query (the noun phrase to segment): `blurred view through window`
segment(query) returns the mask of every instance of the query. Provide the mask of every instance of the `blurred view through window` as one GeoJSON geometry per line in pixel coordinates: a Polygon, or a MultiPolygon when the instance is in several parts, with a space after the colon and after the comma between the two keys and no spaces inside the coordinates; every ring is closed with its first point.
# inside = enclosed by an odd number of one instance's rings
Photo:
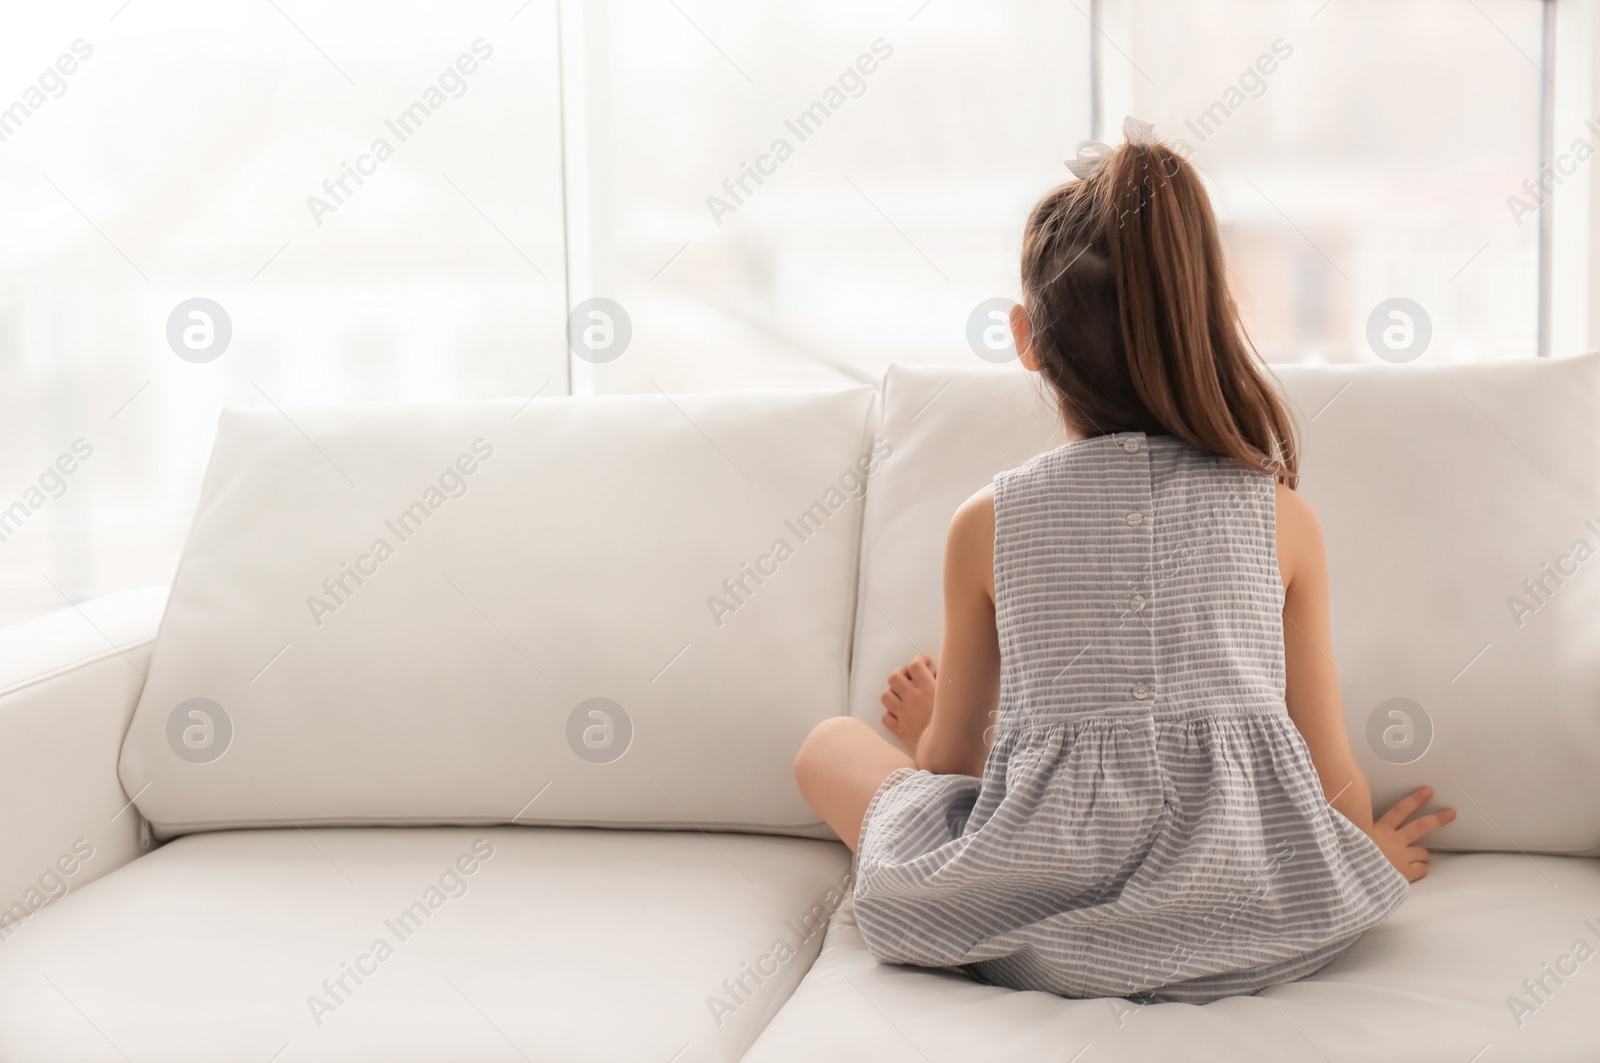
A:
{"type": "MultiPolygon", "coordinates": [[[[1385,299],[1413,299],[1430,317],[1429,361],[1533,356],[1538,339],[1539,213],[1515,217],[1506,202],[1539,176],[1545,0],[1312,0],[1253,4],[1014,0],[740,4],[729,0],[564,0],[220,4],[111,2],[14,9],[0,44],[0,362],[0,624],[113,590],[170,580],[221,406],[750,387],[823,387],[875,380],[891,361],[975,366],[967,319],[984,300],[1014,298],[1022,220],[1084,138],[1117,141],[1124,110],[1153,121],[1163,138],[1184,141],[1213,191],[1241,309],[1269,360],[1369,361],[1368,316],[1385,299]],[[609,362],[568,357],[568,311],[597,298],[626,314],[627,351],[609,362]]],[[[577,330],[620,324],[585,312],[577,330]]]]}

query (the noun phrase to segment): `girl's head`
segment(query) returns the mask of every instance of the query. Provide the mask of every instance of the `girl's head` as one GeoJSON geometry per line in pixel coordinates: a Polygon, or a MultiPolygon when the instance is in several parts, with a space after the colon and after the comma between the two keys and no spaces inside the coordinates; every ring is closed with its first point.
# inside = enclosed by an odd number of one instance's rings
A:
{"type": "Polygon", "coordinates": [[[1031,212],[1024,236],[1021,272],[1023,303],[1013,314],[1013,328],[1024,364],[1042,374],[1051,386],[1069,428],[1084,437],[1123,431],[1170,434],[1208,452],[1229,456],[1295,485],[1298,465],[1290,416],[1258,365],[1227,287],[1218,231],[1206,192],[1191,165],[1160,143],[1128,143],[1108,151],[1091,177],[1054,188],[1031,212]]]}

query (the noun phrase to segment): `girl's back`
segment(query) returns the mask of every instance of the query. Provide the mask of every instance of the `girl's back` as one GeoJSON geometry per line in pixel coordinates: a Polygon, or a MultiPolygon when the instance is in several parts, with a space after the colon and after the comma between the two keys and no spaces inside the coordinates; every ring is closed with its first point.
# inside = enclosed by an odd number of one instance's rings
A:
{"type": "Polygon", "coordinates": [[[1071,443],[1009,472],[964,504],[951,522],[944,570],[945,631],[938,665],[922,655],[890,677],[883,723],[906,747],[894,747],[857,719],[825,720],[809,736],[795,763],[802,792],[858,857],[855,914],[868,947],[882,959],[928,966],[959,965],[996,984],[1068,994],[1204,1001],[1299,977],[1319,968],[1397,906],[1429,863],[1419,839],[1454,816],[1448,809],[1407,820],[1432,794],[1423,787],[1377,819],[1343,720],[1329,619],[1327,565],[1315,516],[1295,492],[1299,461],[1290,417],[1250,347],[1227,287],[1218,230],[1199,173],[1130,118],[1127,144],[1074,159],[1075,181],[1048,192],[1024,228],[1021,302],[1010,317],[1020,361],[1053,391],[1071,443]]]}
{"type": "Polygon", "coordinates": [[[994,602],[1001,658],[999,706],[984,776],[928,775],[905,779],[874,804],[863,832],[855,911],[868,945],[884,959],[928,965],[965,965],[994,983],[1076,996],[1131,995],[1200,1002],[1309,974],[1403,901],[1407,883],[1363,832],[1327,805],[1302,737],[1288,718],[1284,699],[1283,588],[1276,560],[1274,479],[1166,436],[1119,432],[1067,445],[995,479],[994,602]]]}

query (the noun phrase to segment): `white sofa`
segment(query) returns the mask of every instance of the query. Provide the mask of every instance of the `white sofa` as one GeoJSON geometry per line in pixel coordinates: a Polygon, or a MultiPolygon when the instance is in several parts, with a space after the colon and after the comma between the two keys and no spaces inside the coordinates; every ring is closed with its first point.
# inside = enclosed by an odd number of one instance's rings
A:
{"type": "Polygon", "coordinates": [[[848,907],[849,856],[799,799],[789,767],[800,739],[817,720],[848,712],[876,722],[882,677],[916,651],[938,652],[942,536],[955,505],[989,478],[1059,440],[1050,408],[1020,371],[895,369],[874,389],[227,411],[174,585],[102,598],[0,633],[0,792],[7,828],[0,878],[0,1061],[99,1061],[724,1060],[1580,1060],[1600,1055],[1600,654],[1600,402],[1600,356],[1550,362],[1447,367],[1295,368],[1281,374],[1305,425],[1304,490],[1322,514],[1334,576],[1336,640],[1351,733],[1380,805],[1427,781],[1461,817],[1438,835],[1434,868],[1399,911],[1312,979],[1201,1007],[1055,998],[985,987],[957,975],[880,965],[865,952],[848,907]]]}

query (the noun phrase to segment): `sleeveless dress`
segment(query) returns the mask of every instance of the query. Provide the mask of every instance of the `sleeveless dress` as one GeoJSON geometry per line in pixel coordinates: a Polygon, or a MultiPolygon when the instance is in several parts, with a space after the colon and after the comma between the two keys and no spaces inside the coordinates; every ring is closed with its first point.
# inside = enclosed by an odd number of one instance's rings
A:
{"type": "Polygon", "coordinates": [[[1409,884],[1362,831],[1328,805],[1303,739],[1286,713],[1274,479],[1170,437],[1121,432],[1068,444],[995,478],[994,576],[1002,681],[983,778],[901,769],[890,775],[867,807],[859,848],[853,908],[865,943],[879,960],[930,967],[960,966],[984,982],[1063,995],[1201,1003],[1303,977],[1321,968],[1402,903],[1409,884]]]}

